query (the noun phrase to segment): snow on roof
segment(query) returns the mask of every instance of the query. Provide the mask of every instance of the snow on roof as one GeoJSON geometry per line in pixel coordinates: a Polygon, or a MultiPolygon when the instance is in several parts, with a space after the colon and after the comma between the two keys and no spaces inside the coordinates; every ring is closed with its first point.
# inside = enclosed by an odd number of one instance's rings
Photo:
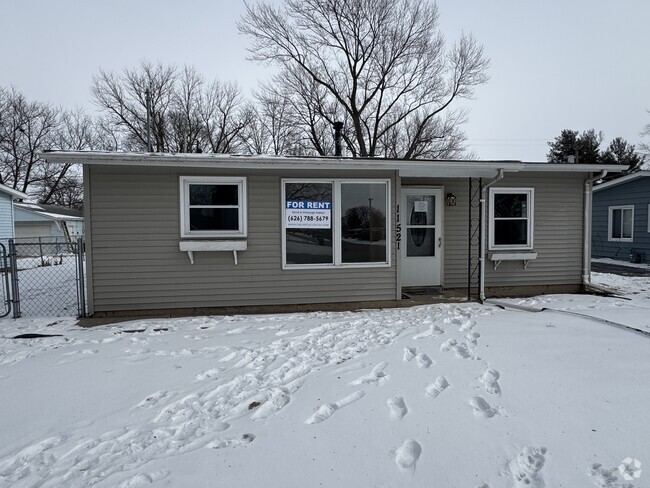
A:
{"type": "Polygon", "coordinates": [[[81,211],[64,207],[52,205],[27,203],[14,203],[15,207],[53,220],[83,220],[83,215],[81,211]]]}

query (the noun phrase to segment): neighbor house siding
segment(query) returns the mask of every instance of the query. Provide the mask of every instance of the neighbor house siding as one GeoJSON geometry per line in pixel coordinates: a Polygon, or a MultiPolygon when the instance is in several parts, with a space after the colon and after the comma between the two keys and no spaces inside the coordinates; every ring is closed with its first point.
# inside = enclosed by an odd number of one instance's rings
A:
{"type": "Polygon", "coordinates": [[[9,239],[14,238],[13,209],[12,196],[3,192],[0,192],[0,243],[7,248],[9,239]]]}
{"type": "Polygon", "coordinates": [[[592,225],[592,256],[598,258],[604,257],[628,261],[632,250],[641,254],[642,259],[646,262],[650,262],[650,234],[648,230],[648,206],[650,202],[650,178],[643,177],[594,192],[593,198],[592,225]],[[608,209],[613,206],[634,206],[633,242],[608,241],[608,225],[609,213],[608,209]]]}
{"type": "Polygon", "coordinates": [[[302,171],[271,172],[255,171],[226,171],[168,168],[131,168],[112,166],[92,166],[87,169],[90,199],[86,216],[92,216],[92,228],[88,229],[92,268],[89,272],[93,312],[253,305],[298,304],[396,299],[396,269],[394,249],[390,267],[281,270],[281,178],[391,178],[391,200],[395,193],[393,172],[369,173],[302,171]],[[191,265],[186,253],[179,250],[180,232],[179,176],[247,176],[248,206],[248,250],[238,253],[239,264],[235,267],[232,252],[199,252],[194,254],[195,264],[191,265]]]}

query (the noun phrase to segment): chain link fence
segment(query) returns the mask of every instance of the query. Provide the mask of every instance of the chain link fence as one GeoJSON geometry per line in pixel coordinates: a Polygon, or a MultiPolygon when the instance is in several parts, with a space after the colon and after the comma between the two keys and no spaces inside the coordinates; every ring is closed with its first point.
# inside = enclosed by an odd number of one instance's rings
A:
{"type": "Polygon", "coordinates": [[[86,306],[85,302],[84,247],[82,238],[72,242],[44,239],[33,239],[29,241],[24,240],[9,240],[8,265],[6,271],[6,280],[9,284],[9,290],[4,290],[5,296],[11,295],[10,304],[15,318],[23,316],[85,316],[86,306]]]}

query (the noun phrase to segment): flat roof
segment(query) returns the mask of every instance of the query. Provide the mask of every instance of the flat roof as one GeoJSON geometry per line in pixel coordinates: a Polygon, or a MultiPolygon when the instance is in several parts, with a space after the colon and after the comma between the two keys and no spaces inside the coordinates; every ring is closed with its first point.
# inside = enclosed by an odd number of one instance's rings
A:
{"type": "Polygon", "coordinates": [[[138,167],[176,167],[216,169],[253,169],[292,170],[309,169],[363,171],[373,171],[382,170],[399,171],[400,176],[409,177],[494,177],[500,169],[507,173],[530,172],[570,173],[614,172],[622,172],[628,167],[621,165],[582,164],[554,164],[542,162],[535,163],[510,160],[414,160],[375,158],[314,157],[216,154],[111,152],[92,151],[43,151],[40,156],[50,162],[95,165],[108,165],[138,167]]]}

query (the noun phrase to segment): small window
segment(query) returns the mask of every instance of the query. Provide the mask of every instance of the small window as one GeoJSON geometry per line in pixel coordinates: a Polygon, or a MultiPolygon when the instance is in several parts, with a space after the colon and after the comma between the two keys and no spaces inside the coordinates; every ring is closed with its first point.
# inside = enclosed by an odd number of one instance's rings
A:
{"type": "Polygon", "coordinates": [[[181,237],[246,237],[246,179],[231,177],[181,177],[181,237]]]}
{"type": "Polygon", "coordinates": [[[634,206],[619,206],[617,207],[609,207],[608,230],[608,241],[633,241],[633,235],[634,211],[634,206]]]}
{"type": "Polygon", "coordinates": [[[491,249],[529,250],[533,248],[533,204],[534,190],[530,188],[491,188],[489,210],[490,238],[489,245],[491,249]]]}

